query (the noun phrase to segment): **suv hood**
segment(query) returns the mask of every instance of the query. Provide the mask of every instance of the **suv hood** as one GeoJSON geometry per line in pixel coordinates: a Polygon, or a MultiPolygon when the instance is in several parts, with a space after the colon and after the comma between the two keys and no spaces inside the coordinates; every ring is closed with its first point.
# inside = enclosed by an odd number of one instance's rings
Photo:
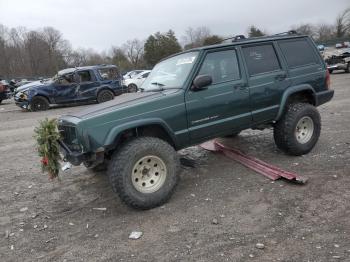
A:
{"type": "Polygon", "coordinates": [[[35,81],[21,86],[16,89],[16,92],[22,92],[28,90],[30,88],[35,88],[40,87],[45,85],[44,82],[43,82],[39,80],[40,81],[35,81]]]}
{"type": "Polygon", "coordinates": [[[138,93],[129,93],[123,94],[114,98],[113,100],[92,106],[86,109],[76,113],[69,114],[69,116],[75,117],[81,119],[86,119],[98,115],[111,112],[117,109],[138,104],[147,101],[166,95],[161,92],[140,92],[138,93]]]}

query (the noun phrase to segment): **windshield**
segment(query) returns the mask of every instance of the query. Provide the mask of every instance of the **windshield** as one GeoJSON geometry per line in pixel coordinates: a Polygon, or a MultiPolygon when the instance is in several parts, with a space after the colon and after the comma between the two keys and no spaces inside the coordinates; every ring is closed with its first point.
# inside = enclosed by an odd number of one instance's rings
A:
{"type": "Polygon", "coordinates": [[[190,52],[178,55],[165,60],[157,64],[146,79],[140,88],[145,91],[154,89],[181,88],[189,74],[197,57],[198,52],[190,52]]]}

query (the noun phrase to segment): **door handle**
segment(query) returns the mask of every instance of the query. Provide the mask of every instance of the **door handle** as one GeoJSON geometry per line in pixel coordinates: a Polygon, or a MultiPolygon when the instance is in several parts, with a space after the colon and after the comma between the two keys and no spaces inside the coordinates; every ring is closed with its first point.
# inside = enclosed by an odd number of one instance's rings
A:
{"type": "Polygon", "coordinates": [[[275,76],[275,80],[280,81],[284,80],[287,76],[286,74],[280,74],[275,76]]]}
{"type": "Polygon", "coordinates": [[[247,85],[246,83],[239,83],[241,84],[237,84],[233,86],[234,89],[238,89],[242,90],[246,89],[247,85]]]}

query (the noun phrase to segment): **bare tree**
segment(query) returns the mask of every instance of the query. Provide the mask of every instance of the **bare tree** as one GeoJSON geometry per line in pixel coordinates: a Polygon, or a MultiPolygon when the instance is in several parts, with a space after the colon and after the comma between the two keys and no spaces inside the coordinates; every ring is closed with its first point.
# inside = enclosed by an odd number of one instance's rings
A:
{"type": "Polygon", "coordinates": [[[138,68],[142,65],[143,61],[144,47],[144,41],[141,41],[137,39],[133,39],[126,42],[123,46],[123,50],[125,50],[125,53],[131,64],[132,64],[133,68],[138,68]]]}
{"type": "Polygon", "coordinates": [[[335,30],[334,26],[327,24],[320,24],[317,29],[317,39],[320,41],[326,41],[332,39],[334,36],[335,30]]]}
{"type": "Polygon", "coordinates": [[[297,31],[299,34],[308,35],[312,37],[316,37],[317,35],[315,26],[311,24],[307,23],[303,24],[301,24],[297,26],[293,26],[292,29],[293,30],[297,31]]]}
{"type": "Polygon", "coordinates": [[[200,27],[195,28],[189,27],[185,32],[185,36],[183,36],[183,40],[185,44],[185,49],[188,49],[196,47],[202,46],[205,40],[211,36],[210,30],[208,27],[202,26],[200,27]]]}
{"type": "Polygon", "coordinates": [[[348,8],[338,15],[336,19],[335,29],[336,37],[341,38],[345,36],[350,30],[350,8],[348,8]]]}

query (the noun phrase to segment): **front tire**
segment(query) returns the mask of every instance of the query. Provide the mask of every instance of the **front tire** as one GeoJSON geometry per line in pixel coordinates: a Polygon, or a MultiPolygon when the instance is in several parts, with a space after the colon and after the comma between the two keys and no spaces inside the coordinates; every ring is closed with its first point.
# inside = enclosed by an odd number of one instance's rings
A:
{"type": "Polygon", "coordinates": [[[320,135],[321,127],[321,119],[318,110],[312,105],[304,103],[296,103],[288,106],[287,112],[283,116],[276,124],[274,127],[274,139],[276,144],[278,148],[287,153],[293,155],[297,156],[301,155],[306,154],[310,152],[317,142],[320,135]]]}
{"type": "Polygon", "coordinates": [[[33,97],[30,103],[30,110],[35,112],[36,111],[44,111],[49,109],[49,104],[48,100],[44,97],[40,96],[33,97]]]}
{"type": "Polygon", "coordinates": [[[350,62],[348,62],[347,67],[345,70],[346,73],[350,73],[350,62]]]}
{"type": "Polygon", "coordinates": [[[106,102],[114,99],[114,95],[112,91],[104,89],[105,90],[102,90],[98,93],[97,98],[97,102],[100,103],[106,102]]]}
{"type": "Polygon", "coordinates": [[[160,139],[152,137],[138,137],[126,143],[113,155],[108,168],[108,175],[113,189],[119,196],[124,203],[133,208],[138,209],[150,209],[161,205],[167,201],[173,193],[178,181],[179,161],[177,154],[173,147],[166,142],[160,139]]]}
{"type": "Polygon", "coordinates": [[[128,93],[133,93],[137,92],[138,89],[136,85],[134,84],[130,84],[128,87],[128,93]]]}

